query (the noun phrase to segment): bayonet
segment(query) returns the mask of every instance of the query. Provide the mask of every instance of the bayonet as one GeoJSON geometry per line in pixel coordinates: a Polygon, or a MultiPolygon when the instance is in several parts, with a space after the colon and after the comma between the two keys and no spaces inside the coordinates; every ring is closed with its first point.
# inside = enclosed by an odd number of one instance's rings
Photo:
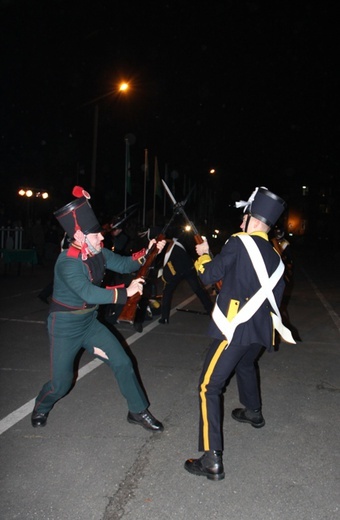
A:
{"type": "MultiPolygon", "coordinates": [[[[174,206],[174,214],[181,213],[187,222],[190,226],[194,234],[194,237],[196,244],[200,244],[204,242],[203,238],[202,238],[193,222],[189,218],[184,208],[184,202],[177,202],[171,191],[164,180],[162,178],[162,182],[165,189],[174,206]]],[[[219,281],[214,284],[219,291],[222,285],[222,281],[219,281]]],[[[209,250],[209,255],[212,259],[213,257],[212,253],[209,250]]],[[[188,199],[188,196],[185,201],[185,203],[188,199]]]]}
{"type": "Polygon", "coordinates": [[[184,208],[184,204],[185,204],[188,199],[188,196],[185,201],[185,202],[177,202],[171,191],[164,180],[162,178],[162,182],[165,189],[169,197],[173,204],[173,208],[175,213],[181,213],[187,222],[190,226],[194,234],[194,237],[197,244],[199,244],[203,242],[203,240],[194,224],[189,218],[184,208]]]}

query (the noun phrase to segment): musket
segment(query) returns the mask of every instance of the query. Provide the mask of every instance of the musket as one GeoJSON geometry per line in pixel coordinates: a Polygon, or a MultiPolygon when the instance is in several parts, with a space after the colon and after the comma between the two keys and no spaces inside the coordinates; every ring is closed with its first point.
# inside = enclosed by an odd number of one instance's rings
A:
{"type": "Polygon", "coordinates": [[[116,218],[120,218],[119,219],[116,223],[112,225],[112,229],[114,229],[121,226],[127,220],[138,210],[139,202],[138,202],[131,205],[116,215],[116,218]]]}
{"type": "MultiPolygon", "coordinates": [[[[166,238],[165,234],[168,228],[176,215],[176,213],[174,213],[168,223],[164,227],[161,232],[156,238],[156,242],[152,246],[145,256],[145,262],[140,268],[137,273],[136,278],[143,278],[146,283],[148,276],[149,272],[152,267],[155,260],[158,254],[157,243],[158,242],[166,238]]],[[[134,322],[138,304],[142,296],[138,291],[132,296],[128,298],[117,320],[119,322],[127,322],[133,324],[134,322]]]]}
{"type": "MultiPolygon", "coordinates": [[[[181,213],[191,228],[194,234],[194,237],[196,244],[202,244],[204,241],[193,222],[190,220],[183,206],[184,206],[185,202],[177,202],[171,191],[164,180],[162,179],[163,185],[168,195],[174,206],[174,212],[181,213]]],[[[214,284],[219,291],[222,286],[222,281],[219,281],[214,284]]],[[[212,259],[213,257],[212,253],[209,250],[209,255],[212,259]]]]}
{"type": "Polygon", "coordinates": [[[113,231],[113,230],[118,228],[120,229],[125,222],[137,211],[139,203],[136,203],[123,210],[114,217],[111,220],[111,221],[103,225],[103,230],[105,233],[113,231]],[[117,221],[113,224],[113,219],[117,221]]]}

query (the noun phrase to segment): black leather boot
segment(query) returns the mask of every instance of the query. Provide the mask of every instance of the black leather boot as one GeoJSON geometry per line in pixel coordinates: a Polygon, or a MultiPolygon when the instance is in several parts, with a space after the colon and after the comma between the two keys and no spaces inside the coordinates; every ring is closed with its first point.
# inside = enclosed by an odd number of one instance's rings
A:
{"type": "Polygon", "coordinates": [[[147,409],[139,413],[133,413],[129,411],[128,414],[127,419],[129,423],[139,425],[147,430],[155,432],[163,432],[164,428],[163,424],[159,421],[152,415],[148,409],[147,409]]]}
{"type": "Polygon", "coordinates": [[[33,427],[43,427],[46,425],[48,416],[48,413],[43,413],[35,411],[33,411],[31,417],[31,423],[33,427]]]}
{"type": "Polygon", "coordinates": [[[211,480],[217,481],[224,479],[225,476],[222,458],[222,451],[209,450],[204,452],[203,456],[198,459],[189,459],[185,462],[184,467],[187,471],[193,474],[200,476],[204,476],[211,480]]]}
{"type": "Polygon", "coordinates": [[[260,428],[265,425],[265,421],[261,412],[261,410],[249,410],[246,408],[238,408],[233,410],[231,414],[232,418],[239,422],[247,423],[251,424],[254,428],[260,428]]]}

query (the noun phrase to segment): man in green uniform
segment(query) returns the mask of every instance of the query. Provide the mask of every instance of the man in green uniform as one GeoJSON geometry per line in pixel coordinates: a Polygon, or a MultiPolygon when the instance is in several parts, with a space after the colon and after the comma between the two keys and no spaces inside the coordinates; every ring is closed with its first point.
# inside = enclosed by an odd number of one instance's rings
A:
{"type": "MultiPolygon", "coordinates": [[[[42,388],[36,400],[31,419],[32,427],[42,427],[46,425],[48,414],[56,402],[67,394],[73,383],[74,374],[73,369],[75,358],[81,347],[98,357],[110,367],[114,373],[121,392],[127,401],[128,409],[127,419],[130,423],[140,425],[148,430],[158,432],[163,431],[163,425],[150,413],[146,396],[137,379],[131,360],[118,340],[106,327],[97,320],[97,310],[99,304],[124,304],[128,297],[138,292],[142,294],[144,281],[140,278],[134,279],[127,288],[123,286],[101,288],[106,268],[121,273],[131,273],[137,271],[145,260],[146,249],[128,258],[118,255],[102,247],[103,236],[101,232],[101,227],[89,203],[90,195],[80,187],[75,187],[72,192],[76,199],[57,211],[55,215],[67,234],[73,238],[69,248],[60,254],[55,265],[53,294],[48,319],[48,328],[50,344],[51,378],[42,388]]],[[[159,252],[165,247],[165,241],[158,241],[157,246],[159,252]]],[[[149,248],[156,241],[149,242],[149,248]]]]}

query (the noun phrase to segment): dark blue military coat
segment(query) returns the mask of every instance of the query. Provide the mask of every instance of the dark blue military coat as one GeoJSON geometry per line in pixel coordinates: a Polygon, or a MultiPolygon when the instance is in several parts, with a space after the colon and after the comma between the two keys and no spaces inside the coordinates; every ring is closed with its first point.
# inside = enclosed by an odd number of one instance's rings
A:
{"type": "MultiPolygon", "coordinates": [[[[207,285],[222,281],[222,287],[218,296],[218,305],[223,314],[227,316],[231,305],[238,301],[239,311],[259,289],[260,284],[247,250],[236,234],[229,238],[218,255],[213,258],[210,262],[204,263],[198,272],[203,284],[207,285]]],[[[274,330],[271,315],[272,308],[266,299],[249,321],[239,324],[236,329],[232,340],[232,344],[248,345],[255,343],[260,344],[269,349],[274,343],[274,330]]],[[[268,238],[267,234],[262,232],[255,232],[250,234],[261,252],[269,277],[273,274],[281,260],[268,238]]],[[[273,291],[277,305],[280,306],[285,284],[282,277],[273,291]]],[[[226,339],[212,319],[209,326],[209,335],[220,340],[226,339]]]]}

